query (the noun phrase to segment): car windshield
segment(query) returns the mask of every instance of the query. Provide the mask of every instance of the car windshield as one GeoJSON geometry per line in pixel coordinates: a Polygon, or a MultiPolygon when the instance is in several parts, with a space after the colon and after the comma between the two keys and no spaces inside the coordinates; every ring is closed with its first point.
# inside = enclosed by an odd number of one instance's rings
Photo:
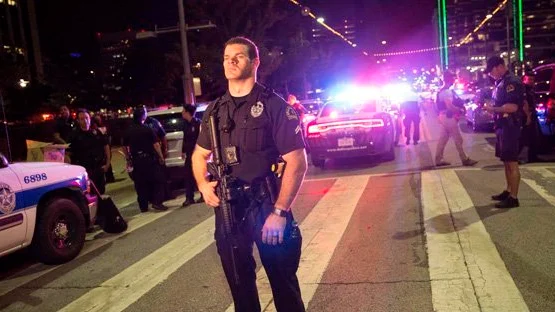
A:
{"type": "Polygon", "coordinates": [[[162,126],[167,133],[182,131],[183,131],[183,118],[181,113],[172,113],[174,114],[170,114],[151,116],[154,118],[158,120],[162,125],[162,126]]]}
{"type": "Polygon", "coordinates": [[[320,117],[332,117],[332,118],[341,116],[354,115],[362,113],[373,113],[377,111],[377,104],[374,100],[370,102],[359,103],[345,102],[335,102],[326,104],[321,113],[320,117]]]}

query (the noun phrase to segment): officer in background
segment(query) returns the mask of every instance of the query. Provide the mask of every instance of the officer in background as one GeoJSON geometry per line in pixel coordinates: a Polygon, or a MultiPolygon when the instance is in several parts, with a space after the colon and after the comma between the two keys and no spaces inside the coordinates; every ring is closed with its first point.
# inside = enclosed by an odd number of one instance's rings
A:
{"type": "Polygon", "coordinates": [[[78,128],[69,135],[68,143],[70,143],[71,163],[77,165],[83,166],[87,171],[88,176],[93,182],[101,194],[105,194],[105,188],[106,182],[105,177],[105,173],[110,166],[111,154],[107,138],[103,133],[95,129],[91,129],[91,117],[87,110],[79,110],[77,114],[78,128]]]}
{"type": "Polygon", "coordinates": [[[77,128],[75,120],[71,116],[68,107],[64,105],[60,107],[60,116],[56,120],[54,133],[53,137],[54,143],[59,144],[67,144],[70,134],[77,128]]]}
{"type": "Polygon", "coordinates": [[[158,140],[153,130],[144,124],[147,113],[145,107],[136,107],[133,113],[133,123],[124,134],[123,141],[124,146],[123,151],[126,157],[128,164],[133,167],[133,178],[139,206],[141,212],[148,212],[148,203],[151,202],[154,209],[163,211],[169,209],[163,205],[164,195],[164,187],[165,183],[162,171],[162,167],[164,163],[164,158],[158,140]]]}
{"type": "Polygon", "coordinates": [[[260,61],[257,46],[250,40],[243,37],[235,37],[226,42],[223,61],[223,65],[228,84],[228,92],[208,107],[204,115],[198,140],[193,156],[193,170],[200,190],[209,206],[218,207],[220,202],[215,192],[216,182],[210,182],[207,178],[207,160],[211,157],[212,149],[208,125],[209,116],[215,116],[218,125],[222,158],[230,167],[229,174],[237,180],[237,186],[249,186],[251,190],[262,189],[266,178],[276,178],[271,169],[281,155],[286,164],[280,190],[274,203],[268,194],[262,198],[262,204],[248,209],[253,201],[247,193],[232,206],[237,222],[237,254],[235,261],[241,285],[235,285],[230,246],[223,234],[221,210],[216,208],[216,243],[223,267],[234,300],[235,312],[260,311],[259,299],[256,284],[256,263],[253,257],[253,241],[257,245],[262,262],[269,279],[277,311],[297,312],[305,310],[296,273],[299,265],[302,239],[293,217],[291,205],[302,183],[307,166],[305,147],[299,118],[294,109],[274,93],[256,82],[256,76],[260,61]]]}
{"type": "MultiPolygon", "coordinates": [[[[146,119],[144,122],[144,124],[153,130],[160,145],[161,150],[165,160],[168,155],[168,145],[166,136],[166,132],[163,127],[161,123],[155,118],[147,115],[146,119]]],[[[165,163],[162,167],[163,180],[165,181],[164,186],[164,191],[163,196],[165,200],[168,200],[174,198],[171,191],[170,182],[167,178],[166,165],[165,167],[165,163]]]]}
{"type": "Polygon", "coordinates": [[[452,138],[457,150],[463,166],[473,166],[478,162],[468,157],[464,151],[463,146],[463,139],[460,131],[458,122],[462,113],[463,102],[455,93],[452,89],[456,79],[455,73],[445,71],[443,77],[444,84],[437,96],[438,121],[440,125],[440,136],[437,147],[435,157],[435,162],[436,166],[448,166],[451,164],[443,159],[444,150],[449,139],[452,138]]]}
{"type": "Polygon", "coordinates": [[[535,94],[534,90],[535,86],[535,73],[531,71],[527,71],[522,78],[525,90],[523,110],[523,125],[521,137],[521,148],[519,156],[519,163],[523,164],[536,161],[539,147],[540,145],[540,130],[537,118],[535,94]]]}
{"type": "Polygon", "coordinates": [[[495,154],[500,160],[504,162],[505,174],[507,185],[505,190],[499,194],[491,196],[492,200],[501,201],[494,206],[500,208],[510,208],[519,207],[518,194],[520,179],[520,175],[518,159],[519,153],[519,142],[521,135],[522,117],[523,115],[524,87],[521,81],[508,70],[502,58],[495,56],[488,59],[487,63],[486,72],[497,81],[494,92],[495,105],[491,107],[486,105],[486,110],[495,114],[495,124],[497,141],[495,154]]]}
{"type": "MultiPolygon", "coordinates": [[[[185,173],[184,177],[185,187],[185,195],[186,199],[181,206],[185,207],[195,203],[194,198],[194,193],[197,186],[193,175],[192,166],[192,156],[199,133],[201,121],[194,117],[196,110],[196,106],[189,104],[184,104],[182,114],[184,121],[183,137],[182,156],[185,161],[184,166],[185,173]]],[[[202,195],[198,202],[203,202],[202,195]]]]}
{"type": "Polygon", "coordinates": [[[403,124],[404,122],[404,132],[406,139],[406,145],[410,145],[411,131],[411,125],[413,128],[412,136],[414,145],[417,145],[420,137],[420,103],[420,98],[415,92],[411,91],[403,100],[401,104],[401,110],[404,115],[403,124]]]}

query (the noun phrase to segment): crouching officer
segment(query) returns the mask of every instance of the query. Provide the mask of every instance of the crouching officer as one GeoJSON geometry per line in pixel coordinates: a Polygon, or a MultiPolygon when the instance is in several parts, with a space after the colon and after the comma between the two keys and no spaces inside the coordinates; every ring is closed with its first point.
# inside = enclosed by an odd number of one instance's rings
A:
{"type": "Polygon", "coordinates": [[[225,45],[223,66],[228,83],[228,92],[210,105],[204,113],[201,129],[193,155],[193,171],[200,190],[208,206],[217,207],[215,237],[222,264],[233,298],[236,312],[261,311],[256,284],[256,263],[253,257],[253,242],[257,245],[262,262],[269,279],[277,311],[295,312],[305,310],[296,273],[299,264],[301,249],[301,236],[292,214],[291,205],[301,185],[307,166],[305,147],[298,115],[295,110],[273,92],[256,83],[256,75],[260,62],[258,50],[253,42],[243,37],[236,37],[229,40],[225,45]],[[231,202],[234,233],[232,242],[226,238],[226,222],[220,206],[221,201],[227,202],[228,198],[218,198],[216,191],[218,182],[207,179],[207,162],[213,151],[213,141],[219,146],[219,153],[228,170],[225,174],[233,181],[232,189],[239,190],[237,199],[231,202]],[[271,170],[280,155],[286,163],[280,189],[271,189],[265,181],[275,178],[271,170]],[[210,119],[215,120],[217,125],[213,128],[218,135],[211,137],[210,119]]]}
{"type": "Polygon", "coordinates": [[[486,73],[496,80],[496,85],[493,96],[495,103],[493,107],[487,106],[484,108],[490,112],[495,113],[495,124],[497,141],[495,154],[504,164],[507,185],[505,190],[499,194],[491,196],[492,200],[501,201],[495,205],[498,208],[510,208],[519,207],[518,194],[520,179],[519,163],[518,163],[523,111],[524,91],[524,86],[520,80],[509,72],[502,58],[495,56],[488,59],[487,64],[486,73]]]}
{"type": "Polygon", "coordinates": [[[124,153],[128,162],[128,166],[131,165],[133,169],[132,173],[140,210],[144,212],[148,211],[148,203],[151,202],[154,209],[163,211],[169,209],[163,203],[165,181],[164,181],[162,169],[163,169],[164,159],[159,142],[153,130],[144,124],[147,113],[145,107],[136,107],[133,113],[133,123],[125,133],[123,139],[124,153]]]}

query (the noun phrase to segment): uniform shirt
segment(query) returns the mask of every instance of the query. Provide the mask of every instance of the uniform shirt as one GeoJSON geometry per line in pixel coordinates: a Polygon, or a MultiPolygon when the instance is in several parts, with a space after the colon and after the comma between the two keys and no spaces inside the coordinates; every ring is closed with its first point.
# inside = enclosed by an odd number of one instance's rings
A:
{"type": "Polygon", "coordinates": [[[84,131],[80,128],[78,128],[69,135],[68,143],[70,143],[71,159],[72,164],[83,166],[88,170],[96,170],[105,164],[105,147],[108,143],[107,137],[99,131],[95,130],[84,131]]]}
{"type": "Polygon", "coordinates": [[[73,131],[76,127],[75,121],[70,117],[66,119],[61,117],[57,119],[56,118],[55,129],[55,133],[59,133],[61,138],[65,141],[68,142],[70,136],[73,131]]]}
{"type": "Polygon", "coordinates": [[[518,106],[518,110],[522,111],[525,90],[523,84],[520,79],[513,75],[508,71],[503,77],[496,81],[496,87],[493,94],[493,98],[495,102],[494,107],[500,107],[508,103],[516,104],[518,106]]]}
{"type": "Polygon", "coordinates": [[[525,98],[528,103],[530,111],[535,114],[536,110],[536,104],[534,88],[533,87],[528,85],[524,85],[525,89],[525,98]]]}
{"type": "Polygon", "coordinates": [[[148,126],[134,123],[125,131],[123,138],[123,146],[129,146],[131,154],[131,157],[135,158],[139,155],[144,155],[155,158],[157,154],[155,150],[153,145],[158,142],[158,138],[152,129],[148,126]]]}
{"type": "Polygon", "coordinates": [[[191,121],[189,122],[185,120],[184,123],[183,134],[183,138],[182,153],[189,155],[191,155],[194,149],[199,133],[201,121],[198,119],[193,117],[191,121]]]}
{"type": "Polygon", "coordinates": [[[295,150],[304,148],[305,144],[302,133],[299,117],[293,108],[273,92],[269,93],[264,91],[264,87],[256,83],[249,96],[233,99],[229,92],[208,107],[203,117],[200,134],[197,141],[198,145],[208,150],[212,150],[209,127],[209,116],[214,114],[218,123],[222,161],[226,161],[224,148],[231,145],[236,147],[239,164],[230,167],[231,175],[246,183],[251,183],[254,179],[265,176],[271,173],[271,165],[275,163],[280,155],[284,155],[295,150]],[[230,125],[229,119],[233,119],[233,125],[229,133],[225,133],[226,125],[230,125]]]}
{"type": "Polygon", "coordinates": [[[158,141],[162,141],[162,139],[166,136],[166,132],[160,122],[156,119],[152,117],[147,117],[144,122],[144,126],[145,125],[152,129],[156,135],[158,141]]]}

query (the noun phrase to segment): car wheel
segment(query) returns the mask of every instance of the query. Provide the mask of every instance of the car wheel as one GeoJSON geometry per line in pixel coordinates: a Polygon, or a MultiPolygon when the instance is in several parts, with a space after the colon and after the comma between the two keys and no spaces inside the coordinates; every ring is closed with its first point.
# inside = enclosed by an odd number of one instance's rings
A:
{"type": "Polygon", "coordinates": [[[312,160],[312,164],[316,167],[323,169],[325,164],[325,159],[322,159],[313,157],[312,160]]]}
{"type": "Polygon", "coordinates": [[[85,241],[86,229],[85,217],[75,202],[66,198],[54,198],[47,203],[41,210],[37,217],[37,223],[33,239],[32,248],[37,258],[42,262],[46,264],[60,264],[71,260],[77,256],[83,247],[85,241]]]}
{"type": "Polygon", "coordinates": [[[382,155],[382,159],[385,161],[391,161],[395,160],[395,151],[393,143],[390,148],[386,153],[382,155]]]}

